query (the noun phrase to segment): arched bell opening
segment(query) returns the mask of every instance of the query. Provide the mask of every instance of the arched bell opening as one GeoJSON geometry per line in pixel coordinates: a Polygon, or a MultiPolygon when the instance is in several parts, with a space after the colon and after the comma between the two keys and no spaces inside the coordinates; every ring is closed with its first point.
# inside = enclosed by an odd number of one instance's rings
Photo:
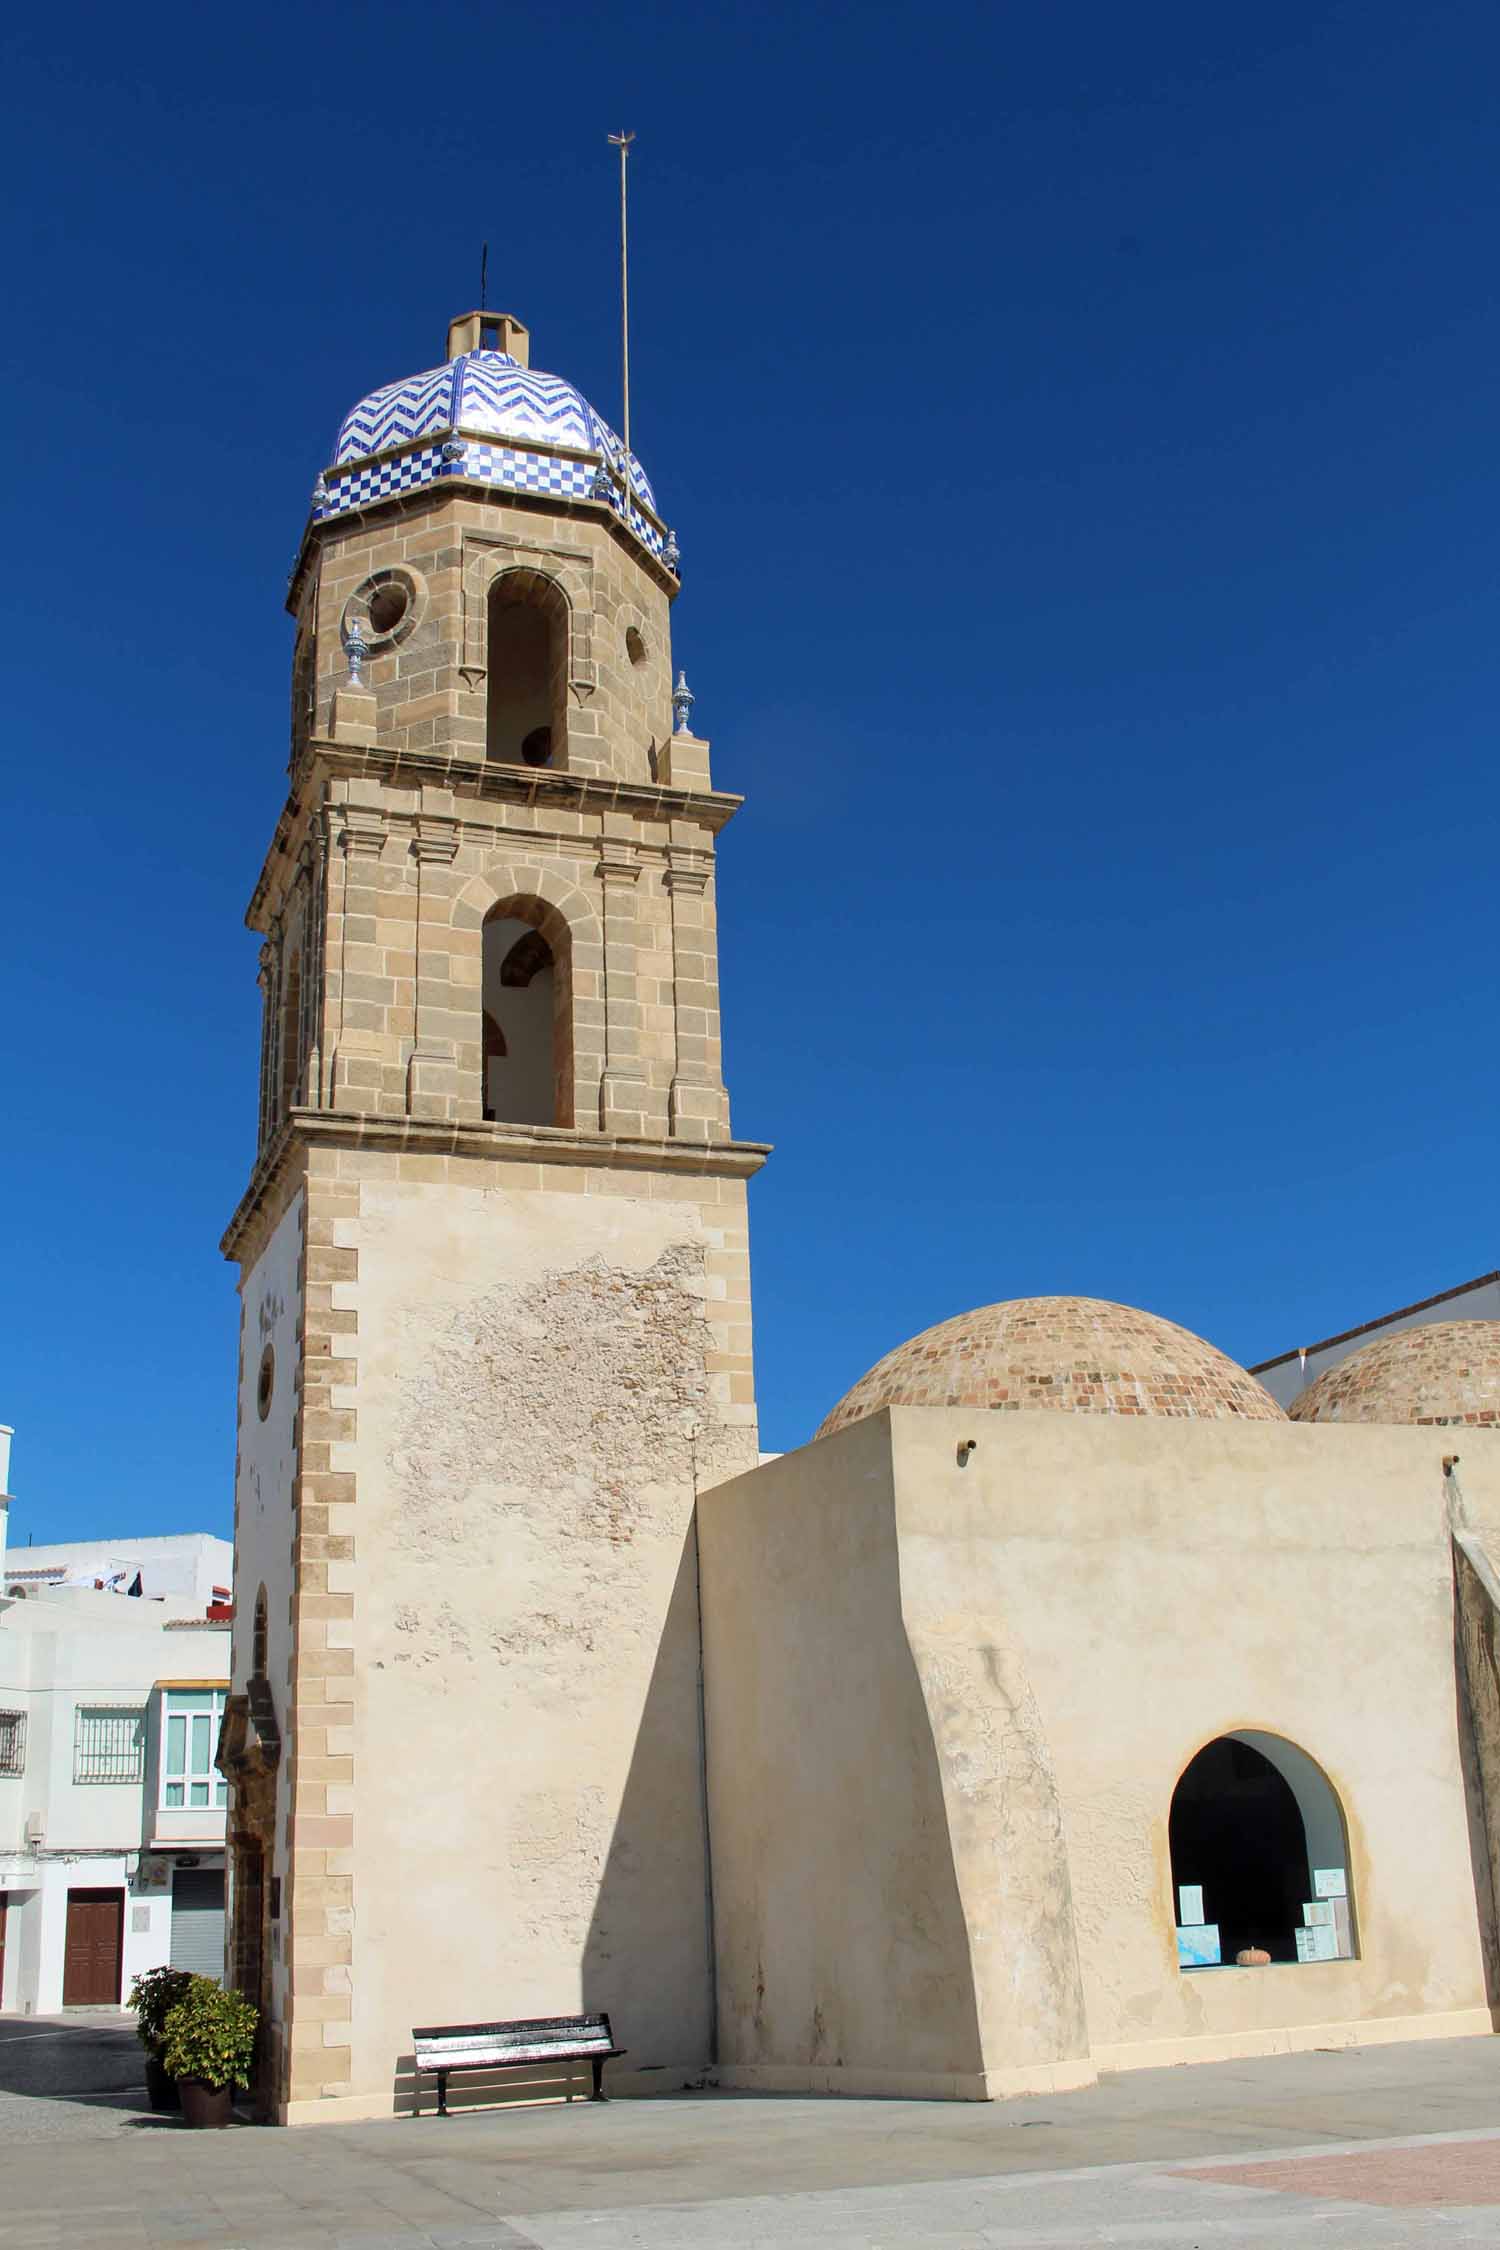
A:
{"type": "Polygon", "coordinates": [[[501,573],[490,587],[487,606],[486,756],[497,762],[563,770],[567,765],[568,602],[559,585],[539,572],[521,569],[501,573]]]}
{"type": "Polygon", "coordinates": [[[1336,1794],[1319,1765],[1295,1744],[1261,1730],[1238,1730],[1209,1742],[1185,1767],[1172,1797],[1169,1834],[1180,1964],[1186,1969],[1233,1964],[1241,1951],[1258,1950],[1277,1963],[1350,1958],[1354,1951],[1346,1824],[1336,1794]]]}
{"type": "Polygon", "coordinates": [[[572,1124],[572,1047],[570,962],[566,926],[554,910],[535,899],[516,898],[497,903],[486,918],[482,930],[481,1108],[486,1121],[553,1126],[572,1124]]]}

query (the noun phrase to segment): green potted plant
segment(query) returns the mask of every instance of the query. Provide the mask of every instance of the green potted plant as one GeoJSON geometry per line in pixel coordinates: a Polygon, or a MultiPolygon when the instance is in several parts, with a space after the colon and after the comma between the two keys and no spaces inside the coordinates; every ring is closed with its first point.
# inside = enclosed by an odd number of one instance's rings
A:
{"type": "Polygon", "coordinates": [[[178,2084],[185,2124],[197,2128],[223,2127],[230,2122],[234,2088],[247,2089],[259,2012],[250,2001],[204,1977],[193,1977],[187,1992],[166,2012],[162,2062],[178,2084]]]}
{"type": "Polygon", "coordinates": [[[148,2097],[153,2111],[169,2111],[180,2107],[175,2083],[162,2062],[166,2014],[185,1996],[194,1979],[191,1971],[162,1966],[134,1976],[128,2002],[138,2016],[137,2032],[145,2052],[148,2097]]]}

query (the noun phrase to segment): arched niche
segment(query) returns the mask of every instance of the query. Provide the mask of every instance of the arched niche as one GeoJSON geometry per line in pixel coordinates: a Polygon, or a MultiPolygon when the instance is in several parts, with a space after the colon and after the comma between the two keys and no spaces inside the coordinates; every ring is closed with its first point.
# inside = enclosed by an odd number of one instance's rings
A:
{"type": "Polygon", "coordinates": [[[486,755],[491,761],[564,770],[567,764],[569,604],[558,583],[539,571],[519,568],[501,572],[489,586],[486,610],[486,755]]]}
{"type": "Polygon", "coordinates": [[[1183,1891],[1202,1894],[1202,1924],[1218,1927],[1221,1962],[1228,1966],[1243,1949],[1260,1948],[1275,1962],[1299,1962],[1298,1931],[1316,1927],[1333,1931],[1334,1953],[1327,1954],[1328,1938],[1308,1941],[1330,1958],[1351,1958],[1354,1948],[1347,1829],[1337,1795],[1322,1768],[1299,1746],[1261,1729],[1236,1729],[1205,1744],[1185,1766],[1173,1794],[1169,1823],[1174,1919],[1183,1924],[1183,1891]],[[1342,1877],[1344,1903],[1319,1895],[1315,1877],[1342,1877]]]}
{"type": "Polygon", "coordinates": [[[482,930],[481,1108],[487,1121],[552,1126],[572,1123],[572,1057],[570,959],[566,925],[558,913],[538,899],[521,897],[498,901],[485,917],[482,930]]]}

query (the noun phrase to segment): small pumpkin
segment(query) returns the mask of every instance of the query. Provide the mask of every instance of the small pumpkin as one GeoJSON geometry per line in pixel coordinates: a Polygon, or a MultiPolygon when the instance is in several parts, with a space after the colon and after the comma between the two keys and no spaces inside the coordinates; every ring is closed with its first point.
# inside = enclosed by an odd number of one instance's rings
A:
{"type": "Polygon", "coordinates": [[[1267,1951],[1257,1946],[1250,1946],[1239,1951],[1236,1956],[1236,1964],[1242,1966],[1260,1966],[1269,1965],[1271,1957],[1267,1951]]]}

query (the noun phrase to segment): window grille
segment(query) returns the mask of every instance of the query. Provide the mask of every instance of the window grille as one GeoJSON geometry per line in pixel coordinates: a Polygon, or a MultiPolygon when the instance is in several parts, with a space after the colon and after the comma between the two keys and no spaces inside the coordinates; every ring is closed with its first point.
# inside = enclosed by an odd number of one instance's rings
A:
{"type": "Polygon", "coordinates": [[[0,1775],[19,1775],[24,1771],[26,1730],[26,1716],[24,1712],[0,1711],[0,1775]]]}
{"type": "Polygon", "coordinates": [[[74,1778],[75,1784],[120,1784],[141,1782],[144,1768],[145,1714],[141,1708],[78,1708],[76,1724],[74,1778]]]}

